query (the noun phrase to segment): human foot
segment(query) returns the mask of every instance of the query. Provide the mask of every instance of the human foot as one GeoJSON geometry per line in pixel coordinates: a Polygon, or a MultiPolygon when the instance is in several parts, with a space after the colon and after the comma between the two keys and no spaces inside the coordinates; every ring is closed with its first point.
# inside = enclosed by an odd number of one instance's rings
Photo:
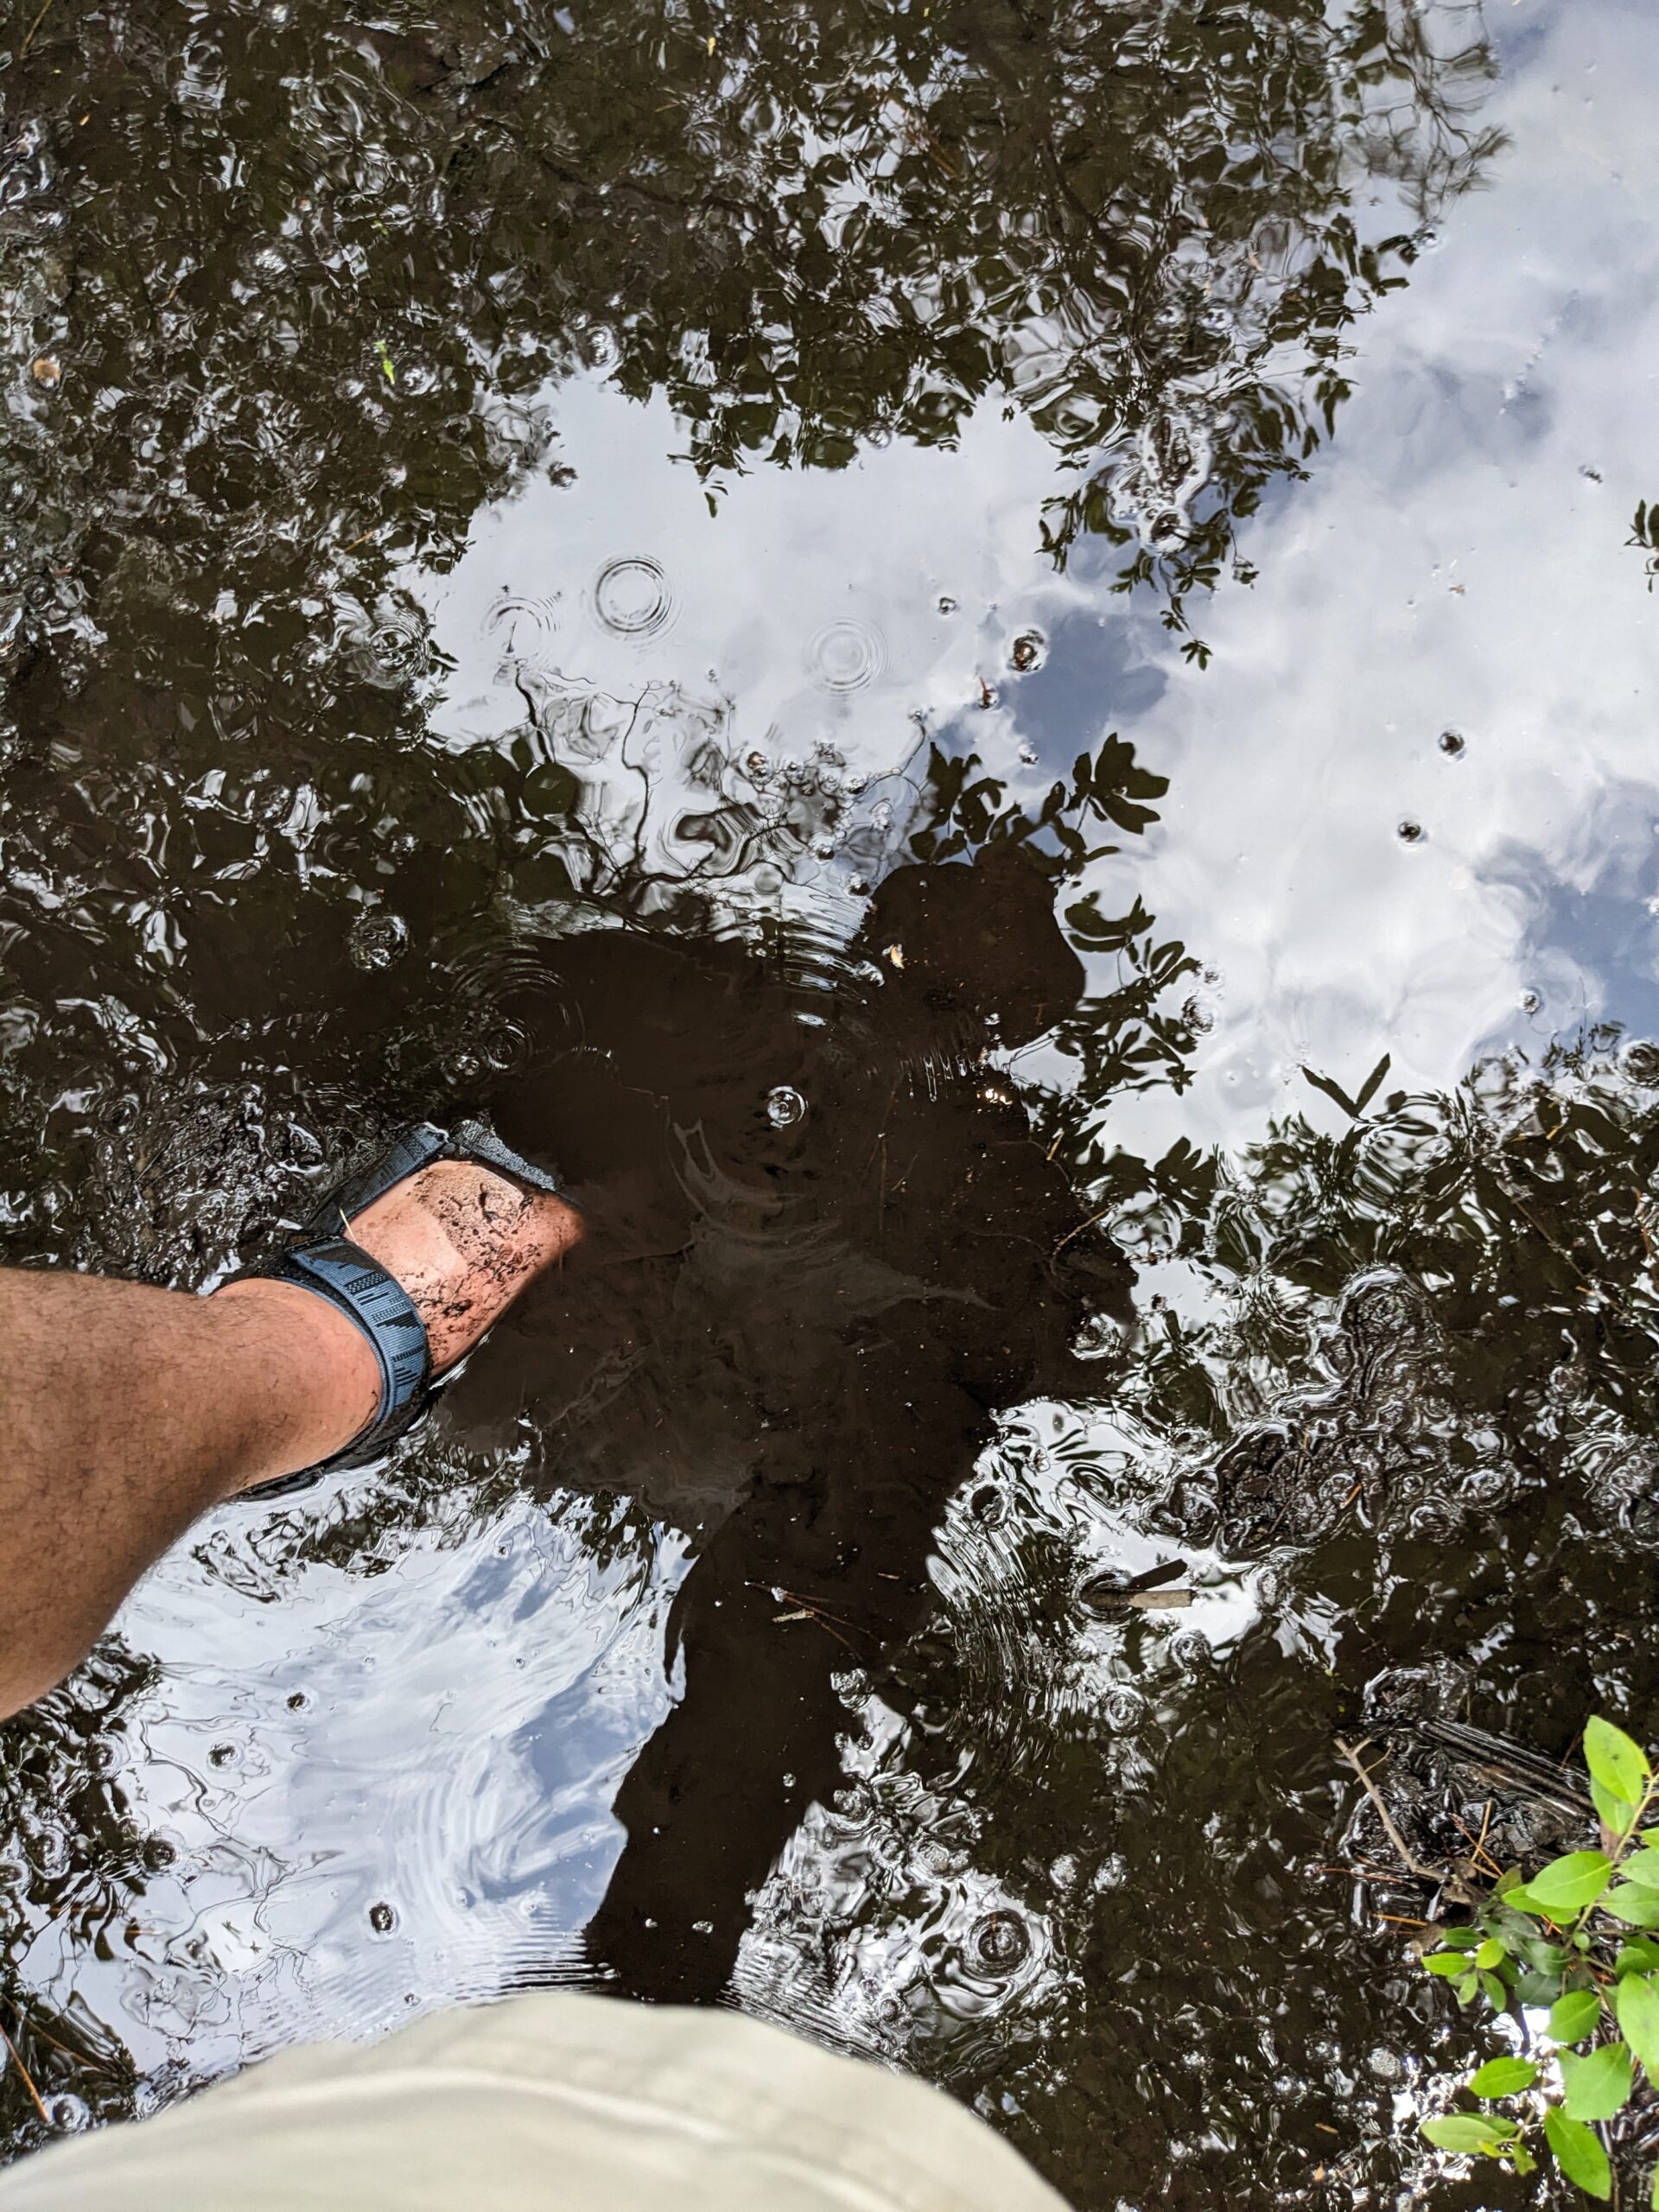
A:
{"type": "MultiPolygon", "coordinates": [[[[402,1286],[425,1328],[432,1376],[440,1377],[471,1351],[524,1288],[579,1241],[583,1228],[579,1212],[560,1197],[525,1188],[474,1160],[442,1159],[420,1167],[348,1217],[346,1237],[402,1286]]],[[[249,1489],[340,1452],[371,1428],[383,1411],[385,1380],[379,1357],[365,1330],[341,1307],[296,1281],[254,1276],[228,1283],[213,1298],[238,1303],[237,1321],[251,1327],[263,1319],[297,1345],[296,1385],[306,1394],[302,1448],[287,1439],[276,1449],[284,1465],[262,1465],[237,1483],[237,1490],[249,1489]]]]}

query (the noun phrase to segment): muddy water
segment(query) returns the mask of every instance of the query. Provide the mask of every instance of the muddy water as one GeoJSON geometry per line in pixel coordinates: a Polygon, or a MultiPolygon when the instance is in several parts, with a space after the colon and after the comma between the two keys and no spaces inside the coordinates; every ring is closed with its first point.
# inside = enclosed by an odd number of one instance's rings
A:
{"type": "Polygon", "coordinates": [[[1170,9],[519,12],[51,5],[16,12],[3,45],[7,714],[0,748],[0,1223],[4,1258],[208,1284],[289,1220],[365,1137],[464,1102],[577,1179],[594,1231],[390,1467],[207,1523],[145,1582],[80,1677],[0,1737],[0,2016],[46,2106],[0,2071],[9,2145],[159,2104],[272,2049],[542,1980],[739,2005],[939,2080],[1007,2132],[1079,2206],[1501,2200],[1427,2164],[1414,2116],[1478,2037],[1412,1964],[1352,1866],[1378,1860],[1331,1738],[1396,1712],[1465,1718],[1560,1753],[1592,1705],[1651,1730],[1656,1177],[1655,607],[1630,518],[1659,487],[1650,398],[1659,284],[1647,101],[1659,49],[1643,10],[1170,9]],[[1191,1603],[1125,1608],[1140,1578],[1191,1603]]]}

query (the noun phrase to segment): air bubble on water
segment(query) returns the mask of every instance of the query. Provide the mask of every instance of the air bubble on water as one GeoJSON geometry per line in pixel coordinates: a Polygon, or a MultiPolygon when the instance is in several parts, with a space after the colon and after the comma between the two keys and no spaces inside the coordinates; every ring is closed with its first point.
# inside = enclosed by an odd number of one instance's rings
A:
{"type": "Polygon", "coordinates": [[[376,908],[360,914],[350,931],[348,939],[349,956],[356,966],[365,972],[374,972],[391,967],[401,956],[408,943],[408,927],[400,917],[388,909],[376,908]]]}
{"type": "Polygon", "coordinates": [[[1107,1315],[1095,1315],[1085,1321],[1075,1337],[1071,1347],[1074,1357],[1085,1361],[1096,1360],[1104,1357],[1113,1349],[1118,1339],[1118,1325],[1107,1315]]]}
{"type": "Polygon", "coordinates": [[[854,875],[848,879],[848,888],[853,894],[860,896],[868,895],[869,887],[868,880],[861,875],[854,875]]]}
{"type": "Polygon", "coordinates": [[[815,856],[821,861],[828,861],[833,857],[836,849],[835,841],[828,836],[820,836],[813,840],[811,849],[815,856]]]}
{"type": "Polygon", "coordinates": [[[1023,632],[1014,639],[1010,653],[1010,664],[1016,672],[1024,673],[1031,672],[1041,665],[1046,655],[1046,640],[1039,632],[1033,630],[1023,632]]]}
{"type": "Polygon", "coordinates": [[[48,2122],[57,2133],[67,2134],[82,2132],[90,2126],[92,2119],[91,2108],[85,2100],[72,2092],[61,2092],[45,2101],[48,2122]]]}
{"type": "Polygon", "coordinates": [[[949,594],[940,594],[938,602],[938,609],[940,614],[947,616],[956,612],[959,602],[949,594]]]}
{"type": "Polygon", "coordinates": [[[1029,766],[1037,765],[1039,758],[1038,751],[1027,742],[1021,742],[1018,748],[1018,757],[1022,765],[1029,766]]]}
{"type": "Polygon", "coordinates": [[[241,1764],[241,1752],[234,1744],[222,1743],[211,1747],[208,1755],[209,1764],[217,1770],[223,1770],[235,1768],[241,1764]]]}
{"type": "Polygon", "coordinates": [[[800,1093],[790,1086],[779,1085],[771,1090],[766,1096],[766,1109],[767,1119],[774,1128],[783,1128],[793,1126],[802,1120],[806,1111],[806,1103],[800,1093]]]}
{"type": "Polygon", "coordinates": [[[1526,989],[1521,994],[1519,1001],[1520,1011],[1529,1015],[1536,1014],[1541,1008],[1542,1001],[1541,995],[1534,989],[1526,989]]]}
{"type": "Polygon", "coordinates": [[[1445,754],[1451,756],[1459,755],[1465,751],[1466,741],[1461,733],[1455,728],[1448,728],[1441,731],[1437,741],[1439,749],[1445,754]]]}
{"type": "Polygon", "coordinates": [[[1015,1971],[1029,1956],[1033,1945],[1031,1932],[1021,1915],[1007,1910],[987,1914],[976,1924],[971,1939],[971,1950],[978,1966],[1003,1975],[1015,1971]]]}
{"type": "Polygon", "coordinates": [[[1402,841],[1408,843],[1414,843],[1421,841],[1424,832],[1421,825],[1414,820],[1408,818],[1401,820],[1397,826],[1397,835],[1402,841]]]}
{"type": "Polygon", "coordinates": [[[995,1484],[985,1484],[975,1491],[969,1501],[969,1510],[981,1523],[988,1528],[997,1527],[1006,1519],[1007,1510],[1007,1501],[1003,1491],[995,1484]]]}
{"type": "Polygon", "coordinates": [[[394,1932],[397,1925],[397,1916],[394,1907],[390,1902],[378,1901],[370,1906],[367,1917],[372,1929],[377,1936],[386,1936],[394,1932]]]}

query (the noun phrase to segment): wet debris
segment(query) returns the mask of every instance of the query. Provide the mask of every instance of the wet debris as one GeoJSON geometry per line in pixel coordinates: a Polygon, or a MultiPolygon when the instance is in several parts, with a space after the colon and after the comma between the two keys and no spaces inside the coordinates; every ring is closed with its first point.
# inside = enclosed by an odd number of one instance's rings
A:
{"type": "Polygon", "coordinates": [[[1189,1586],[1169,1587],[1187,1571],[1183,1561],[1164,1563],[1129,1578],[1112,1571],[1095,1577],[1084,1584],[1078,1592],[1079,1601],[1087,1611],[1104,1619],[1131,1613],[1183,1610],[1193,1604],[1194,1592],[1189,1586]]]}
{"type": "Polygon", "coordinates": [[[1431,1681],[1416,1669],[1381,1677],[1368,1697],[1368,1727],[1355,1743],[1339,1738],[1336,1749],[1361,1780],[1364,1794],[1351,1815],[1341,1843],[1357,1876],[1370,1884],[1426,1885],[1434,1895],[1424,1910],[1432,1920],[1440,1902],[1465,1906],[1487,1895],[1508,1866],[1530,1865],[1595,1842],[1599,1829],[1586,1776],[1580,1767],[1550,1757],[1528,1744],[1432,1709],[1443,1695],[1466,1696],[1466,1685],[1431,1681]]]}

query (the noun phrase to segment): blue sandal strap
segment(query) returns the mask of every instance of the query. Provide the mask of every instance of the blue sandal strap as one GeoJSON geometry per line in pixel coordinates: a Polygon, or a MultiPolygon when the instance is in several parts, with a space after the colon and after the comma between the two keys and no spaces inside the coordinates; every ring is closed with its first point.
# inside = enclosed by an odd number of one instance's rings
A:
{"type": "Polygon", "coordinates": [[[387,1147],[371,1166],[339,1185],[312,1217],[305,1240],[245,1273],[296,1284],[327,1299],[357,1324],[371,1344],[381,1370],[381,1399],[375,1418],[349,1445],[321,1465],[249,1489],[239,1495],[255,1502],[307,1489],[327,1473],[367,1463],[379,1457],[418,1420],[435,1393],[429,1345],[419,1313],[397,1279],[344,1233],[351,1220],[400,1182],[440,1159],[469,1160],[540,1192],[568,1198],[556,1174],[537,1167],[504,1143],[485,1121],[468,1117],[448,1130],[429,1122],[416,1124],[387,1147]]]}
{"type": "Polygon", "coordinates": [[[402,1284],[364,1249],[343,1237],[316,1242],[283,1253],[257,1272],[265,1278],[289,1282],[327,1299],[357,1325],[375,1353],[380,1373],[379,1401],[373,1420],[340,1451],[320,1465],[245,1491],[240,1496],[257,1502],[308,1488],[323,1475],[378,1458],[420,1417],[430,1395],[431,1356],[424,1323],[402,1284]]]}
{"type": "Polygon", "coordinates": [[[331,1192],[312,1220],[314,1228],[339,1233],[347,1223],[395,1185],[436,1160],[450,1159],[474,1161],[546,1195],[567,1196],[557,1175],[538,1168],[504,1143],[486,1122],[474,1117],[462,1120],[448,1130],[431,1122],[417,1123],[391,1144],[368,1168],[350,1178],[331,1192]]]}

